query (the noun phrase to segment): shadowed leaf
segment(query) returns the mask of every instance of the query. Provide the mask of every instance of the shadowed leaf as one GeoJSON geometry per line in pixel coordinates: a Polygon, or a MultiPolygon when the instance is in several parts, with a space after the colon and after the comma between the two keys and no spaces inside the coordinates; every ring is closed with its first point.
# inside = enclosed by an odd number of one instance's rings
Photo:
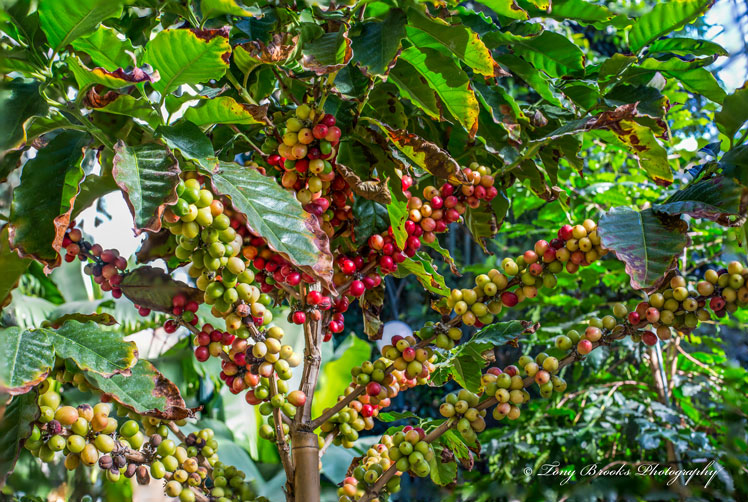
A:
{"type": "Polygon", "coordinates": [[[743,86],[730,95],[725,97],[722,108],[715,115],[715,121],[720,132],[724,134],[732,140],[735,135],[748,120],[748,80],[743,86]]]}
{"type": "Polygon", "coordinates": [[[0,486],[4,485],[7,478],[13,471],[24,440],[30,436],[33,429],[33,424],[39,417],[40,411],[37,401],[37,392],[30,392],[23,395],[13,397],[9,404],[0,409],[0,486]]]}
{"type": "Polygon", "coordinates": [[[371,21],[362,23],[361,34],[351,37],[353,53],[353,61],[358,63],[361,69],[369,76],[382,76],[387,75],[394,64],[397,56],[402,46],[401,42],[405,35],[406,16],[401,9],[392,9],[383,21],[371,21]]]}
{"type": "Polygon", "coordinates": [[[17,285],[21,277],[29,266],[31,260],[27,258],[22,258],[14,251],[10,249],[9,236],[7,225],[2,227],[0,234],[0,270],[2,270],[2,274],[0,274],[0,311],[5,305],[13,290],[17,285]]]}
{"type": "Polygon", "coordinates": [[[165,206],[177,200],[176,188],[179,182],[180,169],[174,156],[163,146],[156,144],[146,144],[129,147],[122,140],[115,145],[114,167],[112,173],[117,184],[123,192],[133,217],[135,226],[135,234],[138,235],[144,231],[158,231],[161,227],[161,219],[165,206]]]}
{"type": "Polygon", "coordinates": [[[170,275],[158,268],[147,266],[142,266],[125,274],[120,286],[122,293],[136,305],[162,312],[172,312],[172,298],[180,293],[185,295],[188,301],[202,302],[203,294],[200,290],[193,288],[182,282],[172,279],[170,275]]]}
{"type": "Polygon", "coordinates": [[[598,229],[603,247],[613,251],[624,264],[630,279],[631,286],[636,289],[655,288],[663,281],[667,273],[676,266],[678,258],[689,241],[686,223],[678,218],[664,216],[659,217],[651,208],[640,212],[626,207],[615,207],[600,219],[598,229]]]}
{"type": "Polygon", "coordinates": [[[657,204],[652,207],[655,212],[676,216],[682,214],[687,214],[695,218],[702,218],[711,220],[723,225],[730,225],[731,216],[744,214],[748,200],[748,189],[740,185],[728,177],[717,176],[712,178],[697,182],[673,194],[663,204],[657,204]]]}
{"type": "Polygon", "coordinates": [[[20,250],[23,256],[28,256],[43,262],[48,270],[60,264],[60,257],[57,252],[61,247],[64,233],[68,226],[75,199],[79,192],[79,186],[84,176],[82,167],[83,149],[89,140],[87,134],[67,130],[57,136],[32,159],[23,166],[20,185],[14,190],[9,230],[13,247],[20,250]]]}
{"type": "Polygon", "coordinates": [[[340,69],[344,66],[351,60],[353,53],[351,47],[351,40],[348,36],[348,30],[343,24],[337,32],[326,33],[314,40],[305,44],[303,48],[303,56],[301,60],[302,67],[314,72],[318,75],[322,75],[334,72],[340,69]]]}
{"type": "Polygon", "coordinates": [[[27,82],[20,78],[0,83],[0,112],[4,118],[0,123],[0,159],[6,150],[16,148],[27,141],[24,126],[32,116],[46,114],[48,106],[39,93],[39,82],[27,82]]]}

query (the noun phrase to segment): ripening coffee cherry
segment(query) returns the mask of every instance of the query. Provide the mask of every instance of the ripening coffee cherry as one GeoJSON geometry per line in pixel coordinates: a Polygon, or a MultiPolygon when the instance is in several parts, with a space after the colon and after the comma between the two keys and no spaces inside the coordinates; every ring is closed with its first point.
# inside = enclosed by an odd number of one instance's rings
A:
{"type": "Polygon", "coordinates": [[[646,344],[647,345],[652,346],[656,344],[658,339],[657,335],[654,332],[650,331],[644,331],[641,336],[642,342],[646,344]]]}
{"type": "Polygon", "coordinates": [[[577,345],[577,350],[579,354],[584,355],[589,354],[592,350],[592,343],[589,339],[584,339],[579,341],[577,345]]]}

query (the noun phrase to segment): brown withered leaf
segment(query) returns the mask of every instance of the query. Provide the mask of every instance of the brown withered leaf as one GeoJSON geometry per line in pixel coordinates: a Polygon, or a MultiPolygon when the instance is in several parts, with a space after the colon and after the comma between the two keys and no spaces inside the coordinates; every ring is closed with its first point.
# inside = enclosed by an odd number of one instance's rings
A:
{"type": "Polygon", "coordinates": [[[438,178],[447,180],[454,184],[462,185],[467,183],[467,179],[457,162],[444,150],[437,145],[403,129],[394,129],[381,122],[369,119],[383,131],[392,144],[416,165],[438,178]]]}
{"type": "Polygon", "coordinates": [[[103,86],[92,86],[87,92],[84,99],[84,107],[95,109],[104,107],[114,101],[120,95],[115,91],[109,90],[102,95],[97,92],[97,87],[101,87],[103,90],[103,86]]]}
{"type": "Polygon", "coordinates": [[[352,191],[356,194],[366,199],[371,200],[387,205],[392,201],[390,192],[388,188],[386,180],[382,181],[374,180],[362,181],[360,177],[352,170],[346,166],[336,162],[337,170],[351,187],[352,191]]]}
{"type": "Polygon", "coordinates": [[[295,50],[298,44],[298,35],[291,37],[290,33],[275,33],[272,37],[271,41],[267,44],[260,41],[252,41],[239,45],[243,50],[247,52],[248,56],[253,59],[258,63],[279,63],[287,60],[295,50]]]}
{"type": "Polygon", "coordinates": [[[358,300],[363,314],[364,330],[370,340],[377,340],[381,339],[383,330],[383,323],[380,318],[381,313],[384,300],[384,281],[380,286],[376,288],[367,290],[363,297],[358,300]]]}
{"type": "Polygon", "coordinates": [[[108,378],[89,372],[85,374],[91,384],[102,392],[102,401],[113,400],[129,410],[144,416],[154,417],[164,420],[177,420],[194,417],[199,408],[191,409],[187,407],[177,386],[158,371],[153,364],[141,358],[133,368],[131,376],[115,375],[108,378]]]}
{"type": "MultiPolygon", "coordinates": [[[[231,27],[229,26],[224,26],[217,29],[206,29],[202,30],[192,28],[188,29],[198,38],[208,42],[217,37],[229,38],[231,27]]],[[[221,54],[221,58],[226,64],[230,64],[231,54],[230,50],[221,54]]]]}

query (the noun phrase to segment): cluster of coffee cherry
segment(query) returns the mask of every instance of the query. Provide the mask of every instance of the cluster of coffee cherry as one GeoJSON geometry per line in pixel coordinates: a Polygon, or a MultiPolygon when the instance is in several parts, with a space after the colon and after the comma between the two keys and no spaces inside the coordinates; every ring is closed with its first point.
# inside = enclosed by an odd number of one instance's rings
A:
{"type": "Polygon", "coordinates": [[[280,181],[282,186],[294,192],[306,211],[321,218],[323,230],[331,237],[335,229],[352,217],[350,201],[351,189],[343,177],[335,171],[334,166],[337,145],[341,136],[341,130],[336,125],[336,118],[329,114],[319,113],[306,104],[296,107],[294,116],[289,117],[285,122],[284,132],[279,143],[270,135],[262,147],[267,152],[277,147],[277,152],[268,156],[267,162],[281,172],[280,181]]]}
{"type": "MultiPolygon", "coordinates": [[[[402,188],[409,197],[407,207],[409,224],[406,228],[411,236],[422,239],[429,244],[437,239],[435,234],[446,232],[448,224],[459,221],[467,208],[478,208],[482,201],[489,202],[498,195],[498,191],[494,186],[494,179],[489,168],[473,163],[467,168],[462,169],[463,174],[467,177],[468,183],[456,186],[449,182],[445,183],[438,188],[430,185],[422,189],[423,199],[410,195],[409,189],[412,185],[412,179],[408,176],[402,177],[402,188]],[[420,226],[420,230],[415,229],[420,226]]],[[[407,247],[418,249],[418,245],[407,247]]]]}
{"type": "Polygon", "coordinates": [[[500,313],[504,307],[513,307],[527,298],[535,298],[539,287],[554,288],[557,282],[555,275],[565,268],[570,273],[575,273],[580,266],[588,265],[607,253],[600,245],[600,241],[595,222],[589,219],[577,226],[565,225],[558,231],[558,237],[548,242],[542,239],[536,242],[533,249],[514,259],[508,257],[503,260],[501,265],[502,271],[492,269],[486,274],[478,275],[475,280],[476,287],[469,289],[453,289],[447,300],[447,306],[460,316],[464,324],[480,327],[493,322],[494,316],[500,313]]]}
{"type": "Polygon", "coordinates": [[[354,469],[349,477],[345,478],[342,486],[338,490],[338,502],[352,502],[362,497],[368,488],[376,483],[383,474],[394,464],[396,470],[395,474],[383,487],[381,493],[397,493],[400,489],[400,478],[404,472],[408,472],[417,477],[427,477],[431,472],[430,463],[434,456],[434,451],[430,443],[425,440],[426,436],[425,432],[421,427],[406,426],[392,435],[386,434],[382,436],[381,442],[372,446],[354,469]]]}
{"type": "Polygon", "coordinates": [[[243,232],[235,230],[242,227],[228,215],[223,203],[207,188],[203,188],[198,178],[188,178],[177,185],[178,201],[165,212],[165,225],[173,235],[177,236],[175,255],[178,259],[191,262],[189,273],[196,281],[196,285],[204,294],[204,302],[212,306],[213,315],[225,318],[227,331],[240,336],[248,337],[248,324],[259,325],[268,324],[272,319],[272,313],[267,308],[271,301],[270,297],[262,298],[260,289],[253,284],[256,278],[255,271],[248,267],[242,253],[244,241],[243,232]]]}
{"type": "Polygon", "coordinates": [[[72,262],[77,258],[82,261],[92,260],[84,266],[84,273],[93,277],[94,281],[101,287],[102,291],[110,291],[114,298],[119,298],[123,295],[119,287],[123,277],[122,273],[127,267],[127,260],[115,249],[104,249],[98,244],[90,244],[84,240],[81,230],[75,227],[75,221],[72,221],[68,227],[62,241],[62,246],[66,252],[64,259],[68,262],[72,262]]]}
{"type": "Polygon", "coordinates": [[[651,324],[660,340],[670,338],[670,328],[689,330],[696,328],[700,322],[711,318],[710,309],[718,318],[734,312],[739,308],[748,305],[748,269],[737,261],[731,261],[726,268],[706,270],[702,279],[695,284],[688,284],[685,277],[679,275],[673,276],[667,284],[657,292],[650,294],[647,301],[639,303],[633,312],[628,313],[629,321],[634,325],[651,324]]]}
{"type": "Polygon", "coordinates": [[[345,390],[344,396],[340,396],[340,400],[359,389],[363,389],[349,404],[332,416],[320,427],[324,435],[335,433],[334,444],[351,447],[361,430],[371,430],[374,425],[373,418],[377,416],[380,410],[389,406],[392,398],[396,397],[403,390],[428,383],[431,374],[434,370],[434,354],[430,347],[418,342],[414,336],[403,337],[398,335],[392,338],[391,343],[382,347],[382,356],[373,362],[367,361],[351,370],[353,380],[345,390]]]}
{"type": "Polygon", "coordinates": [[[157,418],[142,417],[118,405],[119,420],[112,415],[112,406],[101,401],[94,406],[85,403],[75,407],[62,404],[61,383],[49,377],[39,387],[39,417],[34,423],[30,436],[25,440],[24,447],[45,463],[54,462],[59,451],[64,457],[64,466],[71,471],[82,465],[99,467],[110,481],[117,481],[122,476],[136,479],[139,484],[148,484],[152,479],[166,479],[165,493],[186,502],[209,499],[223,502],[251,500],[254,495],[242,472],[219,463],[217,454],[218,444],[211,429],[206,429],[184,436],[181,445],[168,438],[171,428],[157,418]]]}
{"type": "MultiPolygon", "coordinates": [[[[461,388],[458,392],[447,394],[439,408],[439,412],[443,417],[448,418],[456,417],[457,419],[455,426],[466,441],[471,444],[475,442],[477,438],[476,434],[485,430],[486,424],[484,418],[486,414],[486,410],[479,410],[475,407],[479,405],[480,395],[461,388]]],[[[495,379],[490,379],[486,377],[495,376],[491,371],[484,376],[484,384],[486,387],[486,393],[490,392],[491,388],[491,384],[495,384],[495,379]]]]}

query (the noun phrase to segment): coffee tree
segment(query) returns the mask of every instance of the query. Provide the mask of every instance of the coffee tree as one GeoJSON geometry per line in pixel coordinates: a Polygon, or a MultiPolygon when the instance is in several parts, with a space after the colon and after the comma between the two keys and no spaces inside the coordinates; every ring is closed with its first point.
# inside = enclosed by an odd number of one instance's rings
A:
{"type": "Polygon", "coordinates": [[[486,1],[477,4],[398,2],[241,3],[234,1],[10,0],[0,15],[3,123],[1,172],[8,201],[0,251],[3,305],[7,308],[18,284],[55,288],[45,275],[66,261],[79,263],[96,293],[116,308],[71,303],[66,313],[23,322],[4,319],[0,388],[5,404],[0,425],[0,474],[4,482],[22,451],[75,472],[88,466],[111,482],[133,477],[140,485],[163,479],[164,494],[184,501],[255,501],[254,479],[224,460],[214,430],[192,425],[202,412],[185,404],[182,382],[170,380],[124,339],[133,324],[180,335],[214,383],[241,397],[263,417],[258,439],[275,447],[285,474],[286,501],[320,500],[320,468],[330,444],[351,448],[379,422],[409,421],[392,427],[352,463],[337,492],[339,502],[380,500],[398,491],[402,476],[429,477],[440,486],[455,482],[458,462],[470,466],[482,432],[517,419],[530,399],[546,399],[574,385],[566,366],[582,363],[590,352],[627,338],[650,347],[685,339],[701,322],[720,323],[748,304],[748,269],[739,261],[691,265],[688,250],[704,231],[745,239],[748,89],[728,95],[706,67],[726,51],[681,31],[702,16],[711,2],[696,0],[665,1],[638,15],[585,1],[486,1]],[[415,332],[387,340],[377,357],[353,366],[345,392],[315,411],[323,344],[342,337],[352,313],[362,313],[362,338],[381,339],[386,277],[415,276],[429,299],[433,318],[415,332]],[[522,319],[540,290],[565,295],[570,276],[600,274],[599,262],[621,262],[630,279],[630,294],[554,338],[548,350],[499,366],[495,354],[543,331],[543,319],[522,319]],[[518,255],[494,257],[468,288],[450,288],[440,270],[462,273],[439,237],[464,230],[487,252],[508,214],[529,199],[558,206],[567,223],[532,229],[534,244],[518,255]],[[592,149],[622,152],[626,170],[648,194],[646,204],[577,204],[592,149]],[[94,242],[75,219],[107,194],[120,190],[132,213],[134,234],[146,236],[134,260],[94,242]],[[397,395],[417,386],[442,387],[453,380],[460,390],[443,393],[437,420],[399,412],[392,405],[397,395]],[[688,132],[671,127],[686,102],[696,99],[709,126],[688,132]],[[626,49],[604,56],[585,48],[593,36],[611,39],[626,49]],[[700,146],[716,139],[698,154],[673,147],[697,131],[700,146]],[[303,330],[303,352],[283,338],[295,324],[303,330]]]}

